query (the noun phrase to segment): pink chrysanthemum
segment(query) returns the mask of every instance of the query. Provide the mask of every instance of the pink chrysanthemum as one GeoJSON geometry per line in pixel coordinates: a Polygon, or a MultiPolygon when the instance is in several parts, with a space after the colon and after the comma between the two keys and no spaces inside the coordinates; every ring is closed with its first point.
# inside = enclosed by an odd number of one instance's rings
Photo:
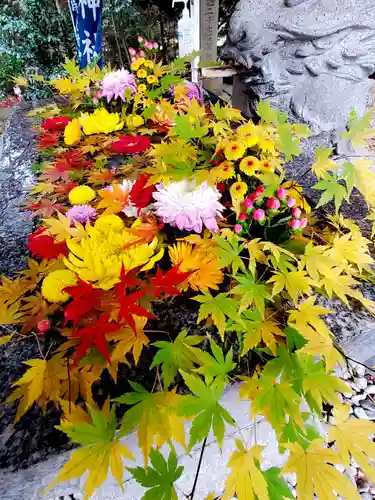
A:
{"type": "Polygon", "coordinates": [[[124,69],[112,72],[105,75],[101,84],[101,97],[106,97],[108,103],[113,99],[121,98],[123,102],[125,100],[124,93],[126,89],[131,89],[133,94],[135,93],[137,88],[135,79],[135,75],[124,69]]]}
{"type": "Polygon", "coordinates": [[[98,215],[97,210],[89,205],[85,204],[86,205],[76,205],[72,207],[67,211],[66,216],[72,223],[75,222],[85,223],[94,220],[98,215]]]}
{"type": "Polygon", "coordinates": [[[182,230],[194,231],[198,233],[202,232],[203,226],[207,227],[210,231],[214,232],[218,231],[217,217],[220,217],[224,207],[219,201],[221,194],[217,189],[210,186],[205,182],[196,187],[194,183],[185,180],[178,182],[172,182],[165,186],[160,183],[157,187],[157,191],[152,194],[156,202],[154,206],[157,216],[161,218],[163,222],[177,227],[182,230]]]}

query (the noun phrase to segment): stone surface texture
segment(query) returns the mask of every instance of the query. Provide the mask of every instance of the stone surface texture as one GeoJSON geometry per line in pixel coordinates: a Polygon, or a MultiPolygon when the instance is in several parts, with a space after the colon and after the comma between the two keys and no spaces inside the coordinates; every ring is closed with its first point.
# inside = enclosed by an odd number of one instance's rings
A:
{"type": "Polygon", "coordinates": [[[251,70],[244,78],[249,94],[254,97],[271,98],[271,104],[282,111],[287,111],[290,117],[309,124],[316,133],[324,132],[336,134],[337,130],[344,129],[353,107],[359,115],[363,115],[370,100],[370,93],[375,83],[368,78],[375,70],[375,12],[373,0],[240,0],[231,18],[227,42],[222,53],[223,59],[232,59],[251,70]]]}

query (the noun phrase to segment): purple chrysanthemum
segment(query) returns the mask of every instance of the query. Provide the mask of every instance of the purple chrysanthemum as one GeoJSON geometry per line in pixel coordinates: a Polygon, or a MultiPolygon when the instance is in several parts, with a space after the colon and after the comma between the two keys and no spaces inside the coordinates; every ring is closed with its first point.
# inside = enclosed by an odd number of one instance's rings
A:
{"type": "Polygon", "coordinates": [[[71,208],[67,211],[66,216],[72,223],[75,222],[85,223],[94,220],[98,215],[96,209],[87,204],[85,205],[76,205],[71,208]]]}
{"type": "Polygon", "coordinates": [[[136,91],[137,87],[134,75],[125,69],[122,69],[117,71],[112,72],[105,75],[101,84],[101,96],[106,98],[108,103],[113,99],[121,98],[125,102],[125,96],[124,94],[126,89],[131,89],[133,95],[136,91]]]}

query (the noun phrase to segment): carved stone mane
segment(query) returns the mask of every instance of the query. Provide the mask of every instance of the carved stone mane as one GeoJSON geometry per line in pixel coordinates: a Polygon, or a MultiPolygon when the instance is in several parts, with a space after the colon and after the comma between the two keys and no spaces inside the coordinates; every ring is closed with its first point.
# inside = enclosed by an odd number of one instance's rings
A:
{"type": "Polygon", "coordinates": [[[355,108],[358,114],[363,114],[370,99],[370,92],[375,83],[367,77],[375,72],[375,9],[374,0],[240,0],[231,18],[227,42],[223,52],[223,59],[233,59],[250,69],[249,75],[246,79],[246,85],[257,97],[270,98],[273,105],[288,112],[291,117],[308,123],[316,132],[331,131],[344,128],[351,110],[355,108]]]}

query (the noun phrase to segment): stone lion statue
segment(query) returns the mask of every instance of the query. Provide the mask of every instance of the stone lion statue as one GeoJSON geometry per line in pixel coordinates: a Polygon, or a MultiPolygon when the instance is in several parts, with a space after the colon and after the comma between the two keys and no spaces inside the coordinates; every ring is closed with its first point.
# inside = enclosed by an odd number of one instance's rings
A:
{"type": "Polygon", "coordinates": [[[371,101],[371,92],[375,82],[368,77],[375,72],[375,0],[240,0],[231,18],[227,40],[222,56],[225,60],[232,59],[249,69],[244,79],[248,92],[263,98],[271,98],[271,103],[283,111],[287,110],[290,117],[308,123],[316,133],[343,129],[353,108],[361,116],[371,101]]]}

